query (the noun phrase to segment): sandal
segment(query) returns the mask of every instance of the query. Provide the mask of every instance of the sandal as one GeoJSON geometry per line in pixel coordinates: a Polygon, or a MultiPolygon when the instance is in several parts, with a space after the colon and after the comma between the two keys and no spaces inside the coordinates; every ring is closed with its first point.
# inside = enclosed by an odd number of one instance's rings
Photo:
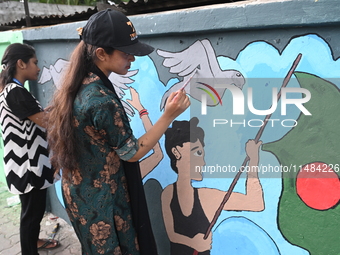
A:
{"type": "Polygon", "coordinates": [[[37,248],[40,249],[53,249],[59,246],[60,243],[56,240],[45,239],[41,239],[39,240],[44,242],[44,244],[37,248]]]}

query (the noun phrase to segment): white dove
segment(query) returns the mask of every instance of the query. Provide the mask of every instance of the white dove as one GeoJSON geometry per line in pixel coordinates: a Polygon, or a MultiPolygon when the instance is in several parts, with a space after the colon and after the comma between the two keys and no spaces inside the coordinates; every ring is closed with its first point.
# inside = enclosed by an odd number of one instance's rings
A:
{"type": "Polygon", "coordinates": [[[67,68],[68,62],[68,61],[62,59],[58,59],[53,66],[51,64],[49,68],[45,67],[42,68],[42,72],[39,80],[38,83],[43,84],[52,79],[54,84],[58,88],[60,87],[60,83],[62,74],[62,71],[67,68]]]}
{"type": "MultiPolygon", "coordinates": [[[[52,80],[58,90],[60,88],[63,71],[67,70],[68,61],[63,59],[58,59],[55,63],[48,68],[43,66],[42,73],[38,82],[39,84],[43,84],[51,80],[52,80]]],[[[134,82],[130,77],[136,75],[138,72],[138,70],[129,71],[126,75],[119,75],[112,72],[108,78],[111,82],[120,100],[125,94],[123,90],[130,89],[125,84],[130,84],[134,82]]],[[[123,106],[127,114],[134,117],[134,111],[132,107],[128,103],[123,100],[121,100],[123,106]]]]}
{"type": "Polygon", "coordinates": [[[223,95],[226,89],[227,88],[217,88],[213,83],[217,82],[229,85],[234,85],[241,89],[242,89],[245,82],[244,76],[238,70],[221,70],[214,50],[209,40],[206,39],[202,40],[198,40],[186,49],[180,52],[169,52],[158,49],[157,54],[165,58],[162,64],[166,67],[170,67],[170,73],[174,73],[184,78],[183,80],[175,84],[168,90],[164,94],[161,101],[160,109],[163,109],[167,98],[169,97],[170,93],[174,92],[181,88],[192,76],[193,78],[188,85],[184,89],[191,97],[201,101],[202,90],[210,90],[215,98],[211,97],[207,97],[207,105],[212,106],[217,105],[220,101],[214,99],[216,98],[220,99],[223,95]],[[211,78],[220,78],[215,80],[211,78]]]}

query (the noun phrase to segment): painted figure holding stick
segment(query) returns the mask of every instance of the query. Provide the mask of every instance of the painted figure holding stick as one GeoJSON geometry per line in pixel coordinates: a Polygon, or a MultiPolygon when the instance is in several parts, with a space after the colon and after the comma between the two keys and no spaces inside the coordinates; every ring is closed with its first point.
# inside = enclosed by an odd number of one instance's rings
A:
{"type": "MultiPolygon", "coordinates": [[[[172,127],[167,130],[165,134],[166,139],[165,142],[166,151],[170,159],[172,168],[178,175],[176,182],[166,187],[162,194],[162,208],[165,225],[171,245],[171,255],[193,254],[196,250],[201,255],[206,255],[210,254],[212,236],[210,232],[208,237],[204,238],[205,233],[226,192],[221,190],[210,188],[194,188],[191,180],[202,181],[202,173],[195,171],[195,166],[205,166],[204,155],[204,133],[203,129],[197,126],[198,122],[198,118],[193,118],[189,121],[174,121],[172,127]]],[[[246,145],[246,150],[247,154],[250,159],[249,164],[250,169],[255,170],[247,172],[246,187],[246,194],[232,192],[229,203],[224,206],[223,210],[263,211],[264,206],[263,194],[261,184],[258,178],[257,167],[259,158],[259,149],[262,143],[249,140],[246,145]]]]}

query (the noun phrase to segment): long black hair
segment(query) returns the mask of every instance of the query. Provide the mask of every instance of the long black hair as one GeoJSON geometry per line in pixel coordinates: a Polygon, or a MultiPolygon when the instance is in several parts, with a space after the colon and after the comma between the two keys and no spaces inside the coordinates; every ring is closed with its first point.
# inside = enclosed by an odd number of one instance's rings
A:
{"type": "Polygon", "coordinates": [[[6,85],[7,84],[11,82],[14,77],[16,73],[16,65],[18,60],[22,60],[24,63],[28,63],[30,59],[34,57],[35,55],[35,49],[31,46],[27,44],[15,43],[13,43],[7,47],[2,58],[1,63],[1,68],[2,70],[0,74],[0,91],[2,91],[6,85]]]}
{"type": "MultiPolygon", "coordinates": [[[[86,44],[81,40],[78,45],[74,50],[69,61],[68,69],[65,72],[60,89],[55,91],[49,109],[49,117],[47,130],[49,146],[53,153],[51,157],[51,162],[55,169],[63,169],[63,176],[67,177],[70,172],[77,169],[78,165],[77,142],[75,138],[75,131],[73,113],[73,104],[78,91],[84,79],[95,66],[96,56],[96,51],[99,47],[86,44]]],[[[103,48],[106,53],[110,55],[113,53],[114,49],[110,48],[103,48]]]]}

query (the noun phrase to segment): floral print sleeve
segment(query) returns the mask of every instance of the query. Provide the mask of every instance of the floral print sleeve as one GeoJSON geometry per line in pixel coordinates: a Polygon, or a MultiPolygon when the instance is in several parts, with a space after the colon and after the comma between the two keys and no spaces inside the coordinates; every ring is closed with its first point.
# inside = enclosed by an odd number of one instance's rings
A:
{"type": "Polygon", "coordinates": [[[138,149],[138,141],[134,136],[130,127],[129,122],[122,105],[118,98],[116,98],[114,94],[107,95],[107,92],[101,90],[99,94],[102,94],[104,100],[101,100],[100,107],[96,107],[93,116],[94,126],[96,130],[103,130],[105,139],[110,146],[114,149],[117,154],[121,159],[126,161],[135,155],[138,149]]]}

